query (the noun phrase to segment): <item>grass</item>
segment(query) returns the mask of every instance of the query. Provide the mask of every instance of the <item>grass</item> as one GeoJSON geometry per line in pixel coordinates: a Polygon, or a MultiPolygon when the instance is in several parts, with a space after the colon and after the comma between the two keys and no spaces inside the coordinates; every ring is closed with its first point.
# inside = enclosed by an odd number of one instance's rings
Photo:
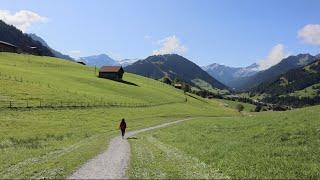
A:
{"type": "Polygon", "coordinates": [[[125,72],[124,80],[136,84],[135,86],[95,77],[94,69],[67,61],[55,58],[5,53],[0,53],[0,101],[5,102],[9,101],[20,102],[28,101],[35,104],[41,100],[43,103],[76,102],[92,103],[98,101],[131,104],[159,105],[137,108],[86,108],[70,109],[66,108],[52,109],[21,109],[17,110],[4,108],[0,109],[0,177],[6,179],[19,178],[64,178],[82,164],[102,151],[106,149],[110,139],[118,134],[118,123],[121,118],[126,118],[130,130],[138,129],[186,117],[209,116],[221,116],[240,115],[236,111],[222,106],[216,101],[208,101],[199,97],[195,98],[185,96],[183,92],[160,82],[125,72]],[[164,105],[161,103],[169,103],[164,105]]]}
{"type": "Polygon", "coordinates": [[[253,113],[248,116],[205,118],[205,117],[192,120],[170,127],[153,131],[139,135],[136,140],[130,140],[132,147],[132,156],[131,167],[129,171],[130,178],[170,178],[177,179],[186,177],[197,178],[216,178],[227,177],[234,178],[281,179],[318,179],[320,176],[320,140],[320,106],[306,108],[283,112],[273,112],[253,113]]]}
{"type": "Polygon", "coordinates": [[[254,111],[256,106],[248,103],[245,103],[236,101],[221,99],[217,99],[214,101],[218,101],[222,103],[221,105],[226,106],[224,107],[229,107],[236,110],[237,108],[235,107],[239,104],[242,104],[244,107],[244,111],[249,112],[254,111]]]}
{"type": "MultiPolygon", "coordinates": [[[[200,88],[216,94],[222,94],[220,95],[229,94],[229,91],[227,89],[223,89],[223,90],[212,87],[213,86],[208,83],[200,79],[195,79],[191,81],[193,82],[193,83],[200,87],[200,88]]],[[[191,90],[195,90],[195,91],[199,90],[198,88],[194,88],[191,90]]]]}
{"type": "Polygon", "coordinates": [[[160,82],[132,74],[128,73],[124,73],[124,80],[136,84],[136,86],[109,80],[97,78],[94,69],[72,62],[50,57],[41,57],[29,55],[24,55],[9,53],[0,53],[0,101],[9,101],[22,102],[26,100],[38,105],[40,100],[45,103],[75,102],[83,102],[87,103],[100,102],[116,103],[137,104],[158,104],[172,102],[184,102],[184,96],[182,92],[170,86],[160,82]]]}
{"type": "Polygon", "coordinates": [[[293,92],[295,93],[290,93],[290,96],[305,97],[315,97],[317,94],[317,92],[320,88],[320,83],[316,84],[315,84],[304,89],[297,91],[293,92]],[[317,89],[315,89],[312,87],[316,87],[319,88],[317,89]]]}

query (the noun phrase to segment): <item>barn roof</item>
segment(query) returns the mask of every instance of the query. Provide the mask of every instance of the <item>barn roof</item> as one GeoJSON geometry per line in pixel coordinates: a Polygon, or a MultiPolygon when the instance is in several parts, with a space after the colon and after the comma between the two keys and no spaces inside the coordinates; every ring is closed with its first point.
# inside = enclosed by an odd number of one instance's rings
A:
{"type": "Polygon", "coordinates": [[[16,46],[7,42],[1,41],[0,40],[0,44],[4,44],[12,47],[16,47],[16,46]]]}
{"type": "Polygon", "coordinates": [[[100,68],[99,72],[118,72],[122,69],[123,70],[121,66],[104,66],[100,68]]]}

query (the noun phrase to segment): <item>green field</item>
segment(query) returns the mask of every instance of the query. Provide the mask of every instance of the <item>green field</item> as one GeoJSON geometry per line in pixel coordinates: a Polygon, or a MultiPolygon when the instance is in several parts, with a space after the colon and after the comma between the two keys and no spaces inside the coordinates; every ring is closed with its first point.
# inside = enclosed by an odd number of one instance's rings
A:
{"type": "Polygon", "coordinates": [[[2,106],[6,106],[5,101],[12,101],[18,106],[23,106],[27,99],[30,105],[34,104],[38,105],[40,101],[44,104],[77,103],[98,103],[102,102],[109,103],[123,103],[131,105],[142,104],[146,104],[177,103],[182,102],[186,99],[181,91],[177,90],[166,84],[139,76],[127,73],[124,74],[124,81],[135,84],[133,85],[97,78],[94,68],[89,68],[79,64],[64,60],[55,58],[34,56],[30,55],[23,55],[7,53],[0,53],[0,101],[2,101],[2,106]]]}
{"type": "Polygon", "coordinates": [[[254,111],[256,106],[248,103],[245,103],[236,101],[221,99],[218,99],[214,101],[218,101],[222,103],[220,104],[223,105],[223,106],[231,108],[236,110],[236,106],[239,104],[243,105],[244,107],[243,111],[250,112],[254,111]]]}
{"type": "Polygon", "coordinates": [[[130,178],[320,178],[320,164],[320,140],[320,107],[318,106],[284,112],[266,112],[256,113],[248,112],[255,107],[249,104],[241,103],[245,108],[246,113],[237,113],[235,106],[238,102],[222,100],[209,100],[183,92],[161,82],[128,73],[124,73],[124,82],[119,82],[97,78],[95,69],[72,62],[50,57],[43,57],[5,53],[0,54],[0,177],[5,179],[20,178],[65,178],[84,163],[106,149],[110,139],[119,135],[118,125],[120,118],[125,118],[128,124],[128,130],[134,130],[189,117],[193,119],[173,126],[141,134],[129,140],[132,148],[131,163],[128,173],[130,178]]]}
{"type": "Polygon", "coordinates": [[[110,139],[118,134],[118,123],[121,118],[126,118],[129,130],[133,130],[187,117],[214,116],[235,116],[240,115],[235,110],[221,106],[218,101],[208,101],[199,97],[185,96],[183,92],[163,83],[136,75],[125,73],[124,80],[131,83],[123,83],[97,78],[94,69],[71,62],[55,58],[13,54],[9,53],[0,53],[0,155],[0,177],[8,179],[15,178],[64,178],[82,164],[102,151],[106,149],[110,139]],[[115,103],[123,105],[116,108],[70,107],[65,107],[66,103],[70,104],[85,103],[91,105],[97,103],[115,103]],[[52,105],[56,108],[37,108],[41,100],[42,106],[47,103],[52,105]],[[31,108],[7,108],[10,100],[14,107],[26,107],[26,101],[31,108]],[[135,107],[140,104],[146,107],[135,107]],[[64,107],[58,106],[62,102],[64,107]],[[123,106],[131,106],[126,108],[123,106]]]}
{"type": "MultiPolygon", "coordinates": [[[[228,91],[230,90],[224,89],[223,90],[212,87],[210,84],[200,79],[196,79],[192,80],[193,83],[199,87],[204,90],[206,90],[215,94],[219,94],[222,95],[231,93],[228,91]]],[[[200,89],[193,87],[192,90],[199,91],[200,89]]]]}
{"type": "Polygon", "coordinates": [[[297,91],[293,92],[295,93],[290,93],[290,96],[305,97],[315,97],[317,94],[318,89],[320,89],[320,83],[316,84],[315,84],[304,89],[297,91]]]}
{"type": "Polygon", "coordinates": [[[139,135],[136,139],[129,140],[132,146],[132,156],[131,167],[129,171],[130,178],[193,178],[234,178],[283,179],[318,179],[320,176],[320,106],[306,108],[283,112],[274,112],[252,113],[246,116],[238,117],[229,117],[199,118],[185,122],[181,124],[139,135]]]}

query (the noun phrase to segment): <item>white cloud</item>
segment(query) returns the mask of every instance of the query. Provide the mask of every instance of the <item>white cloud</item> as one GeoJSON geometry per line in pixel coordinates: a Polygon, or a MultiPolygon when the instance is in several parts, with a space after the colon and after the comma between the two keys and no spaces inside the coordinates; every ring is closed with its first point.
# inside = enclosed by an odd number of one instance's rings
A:
{"type": "Polygon", "coordinates": [[[72,50],[68,53],[75,54],[80,54],[82,52],[79,50],[72,50]]]}
{"type": "Polygon", "coordinates": [[[25,32],[32,24],[37,23],[42,23],[47,21],[47,17],[43,17],[36,13],[31,11],[26,10],[22,10],[15,13],[13,13],[7,10],[0,10],[0,19],[7,23],[8,24],[13,25],[22,31],[25,32]]]}
{"type": "Polygon", "coordinates": [[[187,48],[185,46],[181,45],[179,39],[175,36],[170,36],[158,41],[158,44],[162,46],[161,47],[159,50],[155,50],[153,51],[153,55],[169,54],[176,53],[183,53],[187,52],[187,48]]]}
{"type": "Polygon", "coordinates": [[[302,39],[302,41],[308,44],[316,45],[320,45],[320,24],[308,24],[298,31],[298,37],[302,39]]]}
{"type": "Polygon", "coordinates": [[[79,50],[73,50],[69,51],[70,56],[77,59],[78,58],[80,57],[81,51],[79,50]]]}
{"type": "Polygon", "coordinates": [[[264,70],[269,68],[274,65],[278,64],[281,60],[288,56],[288,53],[285,53],[285,46],[282,44],[276,44],[271,50],[266,58],[262,60],[258,63],[259,67],[259,70],[264,70]]]}

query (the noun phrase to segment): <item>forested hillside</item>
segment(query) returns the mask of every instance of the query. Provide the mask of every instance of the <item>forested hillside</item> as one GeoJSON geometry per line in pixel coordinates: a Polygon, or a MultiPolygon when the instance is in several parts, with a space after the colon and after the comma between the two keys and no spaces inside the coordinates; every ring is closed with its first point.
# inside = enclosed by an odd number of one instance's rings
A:
{"type": "Polygon", "coordinates": [[[32,39],[32,38],[15,27],[7,24],[1,20],[0,21],[0,41],[4,41],[12,44],[16,46],[23,52],[28,53],[32,53],[36,52],[36,54],[46,56],[50,56],[54,57],[54,55],[48,47],[44,46],[39,42],[32,39]],[[31,48],[36,46],[36,49],[31,48]]]}

